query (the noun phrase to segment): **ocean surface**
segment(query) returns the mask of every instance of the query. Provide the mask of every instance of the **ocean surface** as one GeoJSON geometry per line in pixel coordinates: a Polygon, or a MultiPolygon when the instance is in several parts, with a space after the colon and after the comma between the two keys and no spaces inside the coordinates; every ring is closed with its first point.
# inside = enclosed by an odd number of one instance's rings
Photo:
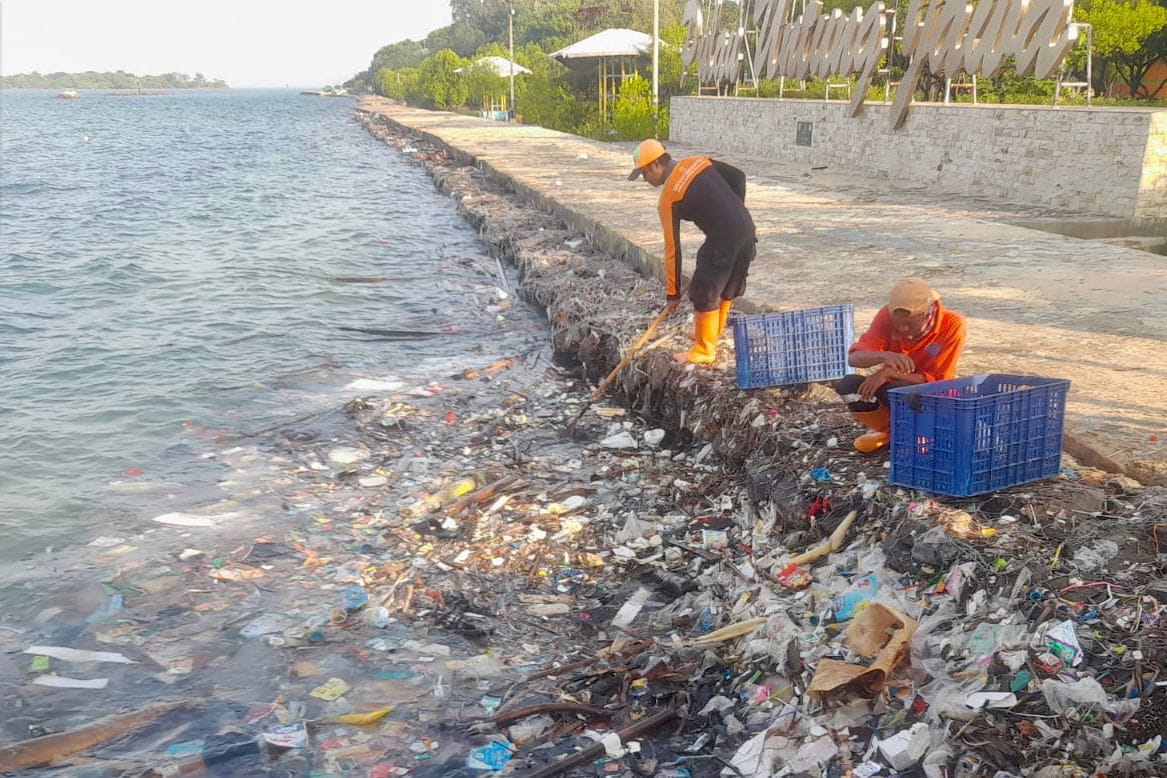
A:
{"type": "Polygon", "coordinates": [[[373,140],[355,120],[352,100],[305,97],[291,91],[230,90],[125,97],[85,91],[79,100],[57,100],[52,92],[0,91],[0,509],[0,562],[95,537],[111,521],[158,514],[215,480],[215,467],[199,457],[208,440],[224,443],[341,406],[357,381],[414,382],[489,363],[506,281],[448,199],[436,192],[429,178],[400,151],[373,140]]]}

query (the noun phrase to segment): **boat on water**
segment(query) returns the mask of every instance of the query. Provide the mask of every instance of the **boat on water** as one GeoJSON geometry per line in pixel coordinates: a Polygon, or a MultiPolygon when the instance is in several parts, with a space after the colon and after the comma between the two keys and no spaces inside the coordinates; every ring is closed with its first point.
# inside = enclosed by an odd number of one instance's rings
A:
{"type": "Polygon", "coordinates": [[[78,91],[70,89],[71,90],[64,90],[58,93],[57,97],[61,99],[78,99],[80,95],[78,91]]]}
{"type": "Polygon", "coordinates": [[[350,96],[350,92],[344,87],[327,87],[317,91],[301,91],[300,95],[313,96],[338,97],[350,96]]]}

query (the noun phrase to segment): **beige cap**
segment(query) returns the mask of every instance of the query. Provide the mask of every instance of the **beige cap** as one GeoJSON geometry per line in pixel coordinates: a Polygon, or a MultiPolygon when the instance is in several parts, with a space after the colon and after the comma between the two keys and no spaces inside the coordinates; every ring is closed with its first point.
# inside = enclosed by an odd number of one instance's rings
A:
{"type": "Polygon", "coordinates": [[[891,292],[888,307],[889,311],[905,310],[914,315],[926,312],[931,304],[939,300],[939,296],[922,278],[910,278],[897,283],[891,292]]]}

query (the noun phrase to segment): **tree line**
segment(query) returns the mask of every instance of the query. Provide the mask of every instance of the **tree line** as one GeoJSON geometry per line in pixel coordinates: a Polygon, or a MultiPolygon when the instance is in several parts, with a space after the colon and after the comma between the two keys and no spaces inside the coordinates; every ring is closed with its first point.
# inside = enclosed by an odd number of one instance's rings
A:
{"type": "Polygon", "coordinates": [[[38,72],[0,76],[0,88],[21,89],[178,89],[228,88],[227,82],[217,79],[207,79],[201,72],[192,76],[182,73],[170,73],[140,76],[119,70],[115,72],[105,72],[87,71],[79,73],[58,72],[42,74],[38,72]]]}
{"type": "Polygon", "coordinates": [[[646,61],[637,75],[627,78],[608,111],[600,115],[596,70],[574,71],[549,58],[549,53],[608,28],[628,28],[651,33],[654,0],[451,0],[452,22],[418,41],[406,40],[385,45],[375,53],[368,68],[345,84],[352,92],[369,91],[422,107],[450,110],[478,110],[508,94],[509,79],[476,62],[484,57],[494,55],[508,58],[508,11],[514,7],[514,61],[533,72],[515,78],[515,109],[524,122],[597,138],[635,138],[667,133],[669,96],[696,91],[696,84],[691,76],[681,86],[681,52],[686,29],[681,25],[685,0],[660,0],[661,49],[660,56],[660,116],[654,116],[651,91],[651,70],[646,61]]]}
{"type": "MultiPolygon", "coordinates": [[[[642,65],[640,76],[625,79],[616,99],[602,116],[598,105],[597,73],[572,71],[547,57],[549,53],[609,27],[625,27],[650,33],[654,0],[450,0],[452,22],[421,39],[390,43],[376,51],[368,67],[344,85],[353,92],[373,92],[417,106],[448,110],[476,110],[507,92],[507,80],[475,62],[487,55],[507,56],[508,14],[513,8],[515,61],[533,72],[515,79],[515,108],[524,121],[591,137],[632,139],[667,132],[669,96],[694,93],[698,87],[694,73],[683,74],[680,53],[688,32],[682,25],[685,0],[660,0],[662,50],[660,64],[661,109],[659,117],[653,117],[649,65],[642,65]]],[[[1075,5],[1074,19],[1092,25],[1094,94],[1107,97],[1121,84],[1132,98],[1150,97],[1159,83],[1147,81],[1153,67],[1167,59],[1167,0],[1082,0],[1075,5]]],[[[1054,84],[1019,77],[1008,65],[993,78],[981,78],[980,95],[982,102],[1049,103],[1054,84]]],[[[813,80],[799,83],[786,82],[782,92],[789,97],[822,98],[826,83],[813,80]]],[[[1067,80],[1085,79],[1086,48],[1084,36],[1067,61],[1067,80]]],[[[730,0],[721,4],[722,28],[734,29],[740,22],[741,5],[730,0]]],[[[870,5],[870,0],[824,0],[825,11],[850,12],[854,7],[870,5]]],[[[924,97],[935,99],[944,79],[936,76],[924,80],[924,97]]],[[[755,91],[760,97],[778,94],[778,82],[761,81],[755,91]]],[[[904,63],[895,58],[886,78],[897,82],[904,63]]],[[[908,0],[892,0],[900,20],[906,17],[908,0]]],[[[882,81],[871,88],[882,98],[882,81]]],[[[707,19],[715,5],[705,2],[707,19]]]]}

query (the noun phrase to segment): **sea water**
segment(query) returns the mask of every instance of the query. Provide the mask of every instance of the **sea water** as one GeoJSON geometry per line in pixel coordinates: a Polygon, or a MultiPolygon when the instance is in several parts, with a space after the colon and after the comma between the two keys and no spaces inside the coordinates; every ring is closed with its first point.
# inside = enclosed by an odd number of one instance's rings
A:
{"type": "Polygon", "coordinates": [[[421,380],[489,362],[499,326],[497,306],[506,291],[500,268],[421,169],[398,150],[373,140],[355,120],[352,100],[306,97],[291,91],[222,90],[125,97],[84,91],[79,100],[58,100],[50,92],[0,91],[0,524],[0,563],[100,535],[110,523],[131,522],[195,501],[189,492],[215,480],[214,464],[198,459],[208,440],[229,441],[337,409],[347,388],[421,380]]]}

